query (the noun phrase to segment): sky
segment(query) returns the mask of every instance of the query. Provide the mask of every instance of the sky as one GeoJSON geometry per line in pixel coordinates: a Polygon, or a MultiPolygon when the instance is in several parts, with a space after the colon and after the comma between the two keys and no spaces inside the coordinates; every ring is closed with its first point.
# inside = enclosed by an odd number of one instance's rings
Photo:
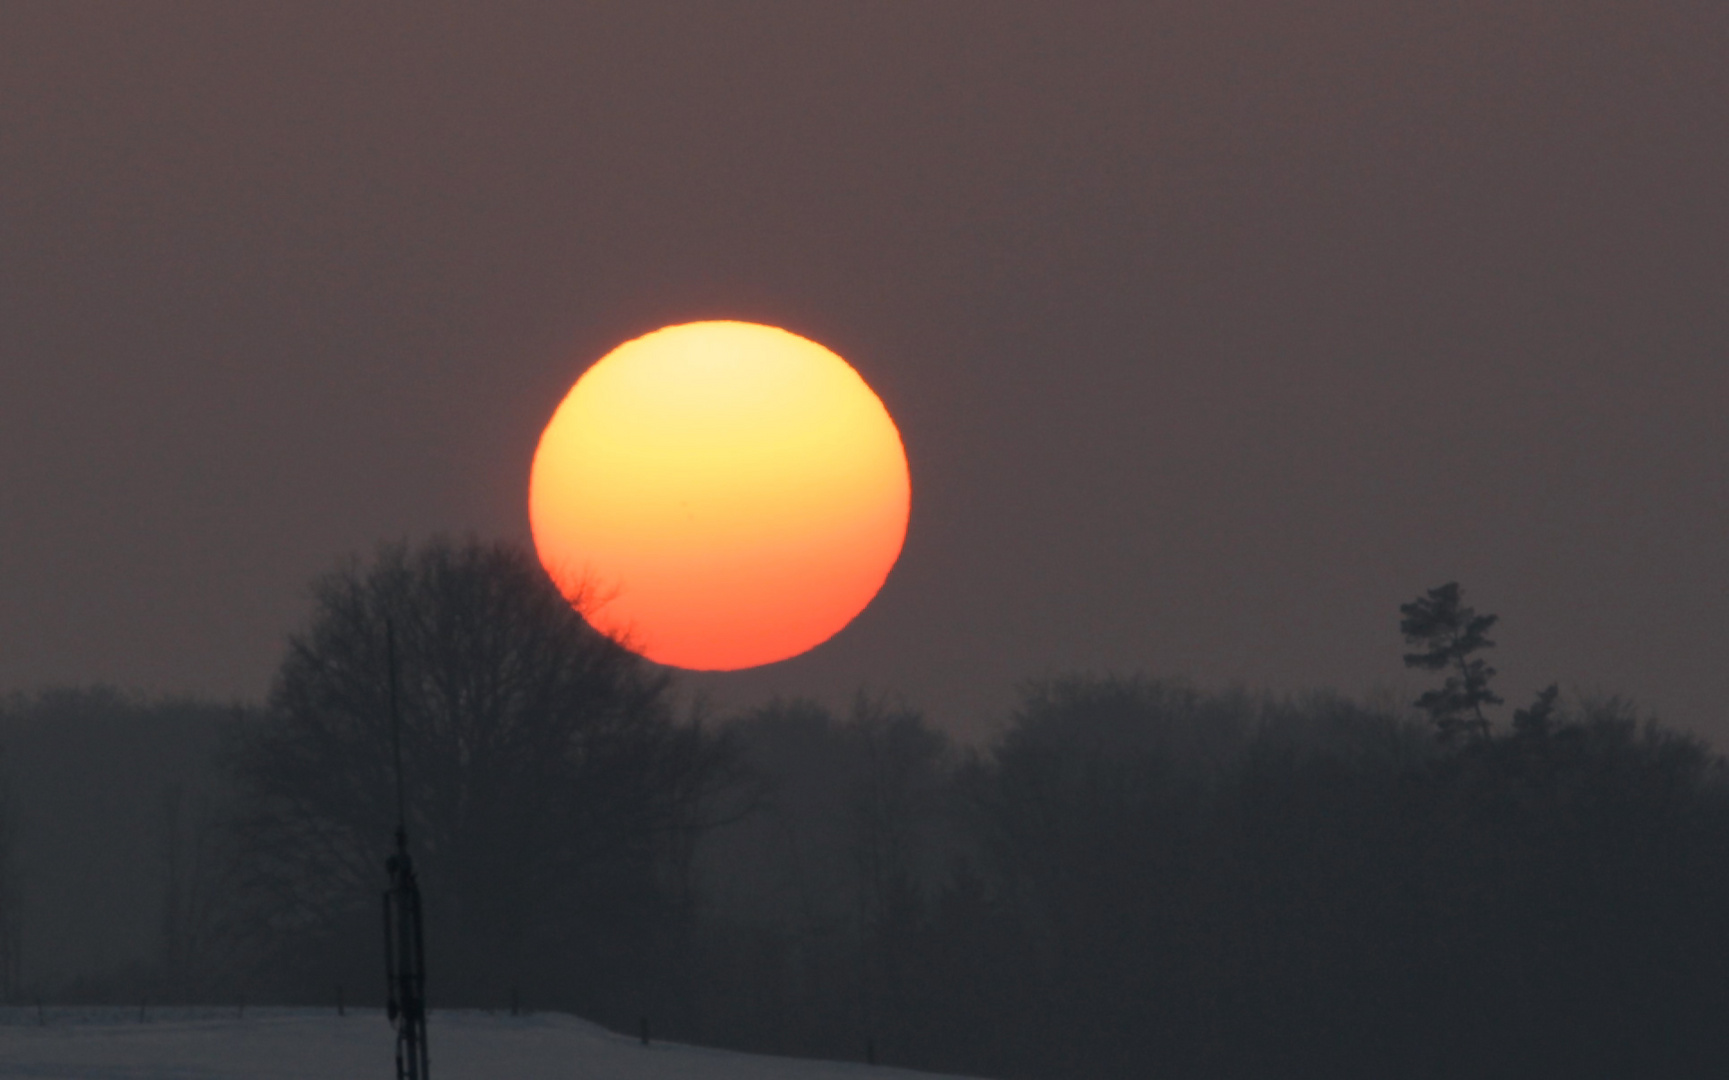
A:
{"type": "Polygon", "coordinates": [[[1006,715],[1018,681],[1071,671],[1136,671],[1275,690],[1418,691],[1402,667],[1397,605],[1452,579],[1479,610],[1497,613],[1499,688],[1515,704],[1543,685],[1626,694],[1670,722],[1729,744],[1729,428],[1729,7],[1716,0],[1406,0],[860,3],[229,3],[23,3],[0,7],[0,691],[100,681],[143,690],[257,700],[308,611],[311,579],[383,542],[444,534],[527,539],[527,472],[540,431],[581,370],[620,342],[667,324],[719,317],[777,324],[834,348],[874,387],[898,422],[912,469],[912,518],[902,558],[874,603],[844,632],[804,657],[753,671],[683,680],[724,706],[802,694],[842,703],[857,689],[902,696],[953,732],[978,733],[1006,715]]]}

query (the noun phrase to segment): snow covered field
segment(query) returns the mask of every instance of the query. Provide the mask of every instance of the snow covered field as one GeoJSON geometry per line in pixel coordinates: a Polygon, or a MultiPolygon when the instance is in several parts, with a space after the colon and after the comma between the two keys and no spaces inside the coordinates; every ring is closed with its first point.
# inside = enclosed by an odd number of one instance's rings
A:
{"type": "MultiPolygon", "coordinates": [[[[378,1010],[352,1010],[343,1018],[328,1009],[248,1009],[242,1018],[235,1010],[167,1009],[150,1011],[142,1023],[137,1009],[47,1009],[41,1025],[34,1007],[0,1009],[0,1076],[90,1080],[389,1080],[393,1075],[394,1034],[378,1010]]],[[[567,1015],[504,1016],[481,1013],[433,1011],[429,1019],[429,1072],[438,1080],[824,1080],[911,1080],[934,1075],[858,1064],[766,1057],[663,1043],[648,1046],[567,1015]]]]}

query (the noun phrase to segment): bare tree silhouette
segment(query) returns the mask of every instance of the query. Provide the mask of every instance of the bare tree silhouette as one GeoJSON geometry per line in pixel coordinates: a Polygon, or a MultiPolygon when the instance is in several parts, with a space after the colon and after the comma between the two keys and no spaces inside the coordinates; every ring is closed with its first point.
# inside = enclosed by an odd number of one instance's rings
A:
{"type": "Polygon", "coordinates": [[[594,972],[599,961],[577,955],[604,949],[606,920],[647,910],[662,838],[700,826],[709,780],[719,774],[715,740],[672,720],[666,677],[587,625],[546,577],[530,551],[512,544],[438,540],[417,548],[387,547],[367,566],[354,561],[316,583],[311,625],[292,639],[262,723],[233,759],[245,809],[238,822],[254,926],[285,964],[321,955],[331,967],[316,978],[367,985],[371,963],[346,970],[350,954],[370,962],[379,866],[397,820],[386,666],[386,619],[394,626],[398,656],[407,824],[427,904],[429,966],[446,1000],[503,1000],[513,986],[545,995],[567,992],[571,970],[594,972]]]}

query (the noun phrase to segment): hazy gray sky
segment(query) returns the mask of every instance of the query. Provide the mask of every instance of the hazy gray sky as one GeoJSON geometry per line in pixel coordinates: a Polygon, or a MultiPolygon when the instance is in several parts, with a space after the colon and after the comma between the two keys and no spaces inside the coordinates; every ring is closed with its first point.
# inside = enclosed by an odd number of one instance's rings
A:
{"type": "Polygon", "coordinates": [[[751,673],[693,680],[731,702],[807,692],[838,700],[860,685],[904,694],[959,730],[1002,708],[1016,679],[1072,668],[1139,670],[1287,689],[1330,684],[1350,692],[1402,678],[1396,605],[1451,577],[1502,620],[1496,661],[1509,699],[1549,681],[1624,691],[1676,722],[1729,738],[1729,429],[1729,7],[1718,0],[1468,0],[1460,3],[1246,0],[1069,4],[221,3],[9,4],[0,10],[0,690],[76,680],[249,697],[263,694],[315,574],[382,541],[446,532],[525,537],[527,468],[541,427],[580,370],[616,343],[663,324],[720,316],[781,324],[838,350],[874,385],[899,422],[912,464],[913,520],[903,558],[876,602],[843,634],[807,657],[751,673]]]}

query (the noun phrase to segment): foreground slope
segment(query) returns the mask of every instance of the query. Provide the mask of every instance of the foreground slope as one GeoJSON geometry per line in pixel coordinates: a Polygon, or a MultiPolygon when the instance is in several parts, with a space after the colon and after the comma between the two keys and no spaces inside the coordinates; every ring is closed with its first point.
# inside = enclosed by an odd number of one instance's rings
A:
{"type": "MultiPolygon", "coordinates": [[[[86,1080],[376,1080],[393,1076],[393,1033],[378,1010],[351,1010],[344,1018],[327,1009],[253,1009],[245,1012],[177,1009],[152,1011],[142,1023],[137,1009],[48,1009],[40,1019],[34,1009],[0,1009],[0,1077],[79,1078],[86,1080]]],[[[668,1043],[648,1046],[572,1017],[554,1014],[523,1017],[437,1011],[429,1019],[429,1072],[439,1080],[571,1080],[848,1080],[933,1078],[931,1074],[857,1064],[759,1056],[668,1043]]]]}

